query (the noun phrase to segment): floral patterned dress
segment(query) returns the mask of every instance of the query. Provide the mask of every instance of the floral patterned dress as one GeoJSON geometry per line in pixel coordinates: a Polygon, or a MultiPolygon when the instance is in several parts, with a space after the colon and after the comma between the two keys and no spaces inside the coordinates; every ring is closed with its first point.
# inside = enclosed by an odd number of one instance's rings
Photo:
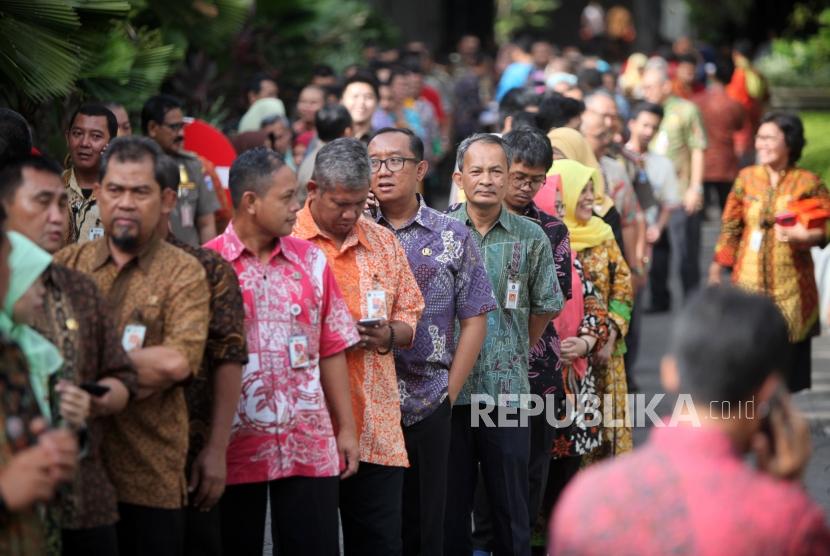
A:
{"type": "Polygon", "coordinates": [[[616,242],[612,238],[594,247],[579,251],[578,258],[582,265],[587,279],[591,281],[602,299],[607,300],[608,314],[607,325],[616,329],[617,337],[614,350],[607,366],[603,368],[593,365],[597,384],[597,390],[601,397],[599,411],[603,412],[603,441],[601,446],[583,459],[585,464],[630,451],[632,447],[632,429],[626,406],[627,388],[624,360],[625,346],[624,338],[627,333],[633,302],[630,270],[616,242]],[[606,396],[611,402],[612,407],[606,408],[605,400],[606,396]]]}

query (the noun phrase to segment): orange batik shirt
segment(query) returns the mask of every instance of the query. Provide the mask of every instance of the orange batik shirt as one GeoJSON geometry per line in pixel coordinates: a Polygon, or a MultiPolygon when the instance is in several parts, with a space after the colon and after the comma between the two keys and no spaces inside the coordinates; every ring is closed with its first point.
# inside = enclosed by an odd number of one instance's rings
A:
{"type": "Polygon", "coordinates": [[[774,227],[776,214],[787,211],[790,201],[817,198],[825,207],[830,208],[830,193],[815,174],[795,167],[786,171],[775,188],[771,186],[766,169],[761,166],[750,166],[740,172],[728,197],[723,214],[721,234],[715,249],[715,261],[725,267],[732,268],[732,281],[742,288],[771,296],[788,322],[791,341],[796,342],[817,334],[819,304],[812,257],[809,249],[799,249],[776,239],[774,227]]]}
{"type": "MultiPolygon", "coordinates": [[[[411,271],[404,251],[392,232],[366,218],[361,218],[339,249],[334,241],[321,232],[308,209],[304,208],[298,215],[293,235],[311,241],[324,251],[353,318],[357,320],[367,317],[367,293],[374,290],[384,290],[386,297],[387,317],[388,321],[401,321],[415,329],[424,307],[422,295],[411,271]]],[[[381,355],[374,351],[355,348],[347,352],[352,403],[357,429],[360,434],[360,461],[386,466],[409,466],[401,424],[400,399],[393,352],[381,355]]]]}

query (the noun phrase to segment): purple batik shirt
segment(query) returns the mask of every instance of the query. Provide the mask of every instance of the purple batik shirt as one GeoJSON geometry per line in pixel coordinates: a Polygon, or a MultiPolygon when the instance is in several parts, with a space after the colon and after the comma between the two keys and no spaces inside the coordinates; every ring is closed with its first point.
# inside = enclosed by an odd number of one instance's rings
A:
{"type": "Polygon", "coordinates": [[[394,231],[405,252],[425,302],[425,309],[417,325],[415,338],[411,349],[395,349],[395,359],[401,402],[402,421],[404,426],[410,426],[426,418],[440,406],[448,396],[448,376],[455,350],[457,319],[466,319],[495,310],[497,306],[488,277],[476,244],[462,223],[426,206],[419,196],[420,208],[412,220],[395,230],[380,212],[377,222],[394,231]]]}

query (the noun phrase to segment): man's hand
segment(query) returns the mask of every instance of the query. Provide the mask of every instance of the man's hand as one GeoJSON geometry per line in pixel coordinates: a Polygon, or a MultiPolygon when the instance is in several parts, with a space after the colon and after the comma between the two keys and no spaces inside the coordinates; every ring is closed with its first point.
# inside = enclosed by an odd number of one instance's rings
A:
{"type": "Polygon", "coordinates": [[[369,327],[358,324],[357,328],[360,335],[360,341],[358,346],[366,350],[377,350],[386,351],[389,347],[391,336],[391,329],[387,319],[382,319],[380,323],[369,327]]]}
{"type": "Polygon", "coordinates": [[[226,479],[226,455],[224,450],[215,449],[207,445],[198,455],[191,468],[191,479],[188,488],[189,493],[195,493],[191,504],[202,511],[209,511],[219,500],[225,489],[226,479]]]}
{"type": "Polygon", "coordinates": [[[811,453],[811,446],[809,426],[805,418],[792,407],[789,396],[784,396],[779,404],[771,408],[769,416],[770,427],[773,439],[772,444],[766,433],[758,430],[752,440],[752,447],[757,459],[758,468],[778,478],[792,480],[800,480],[807,466],[811,453]]]}
{"type": "Polygon", "coordinates": [[[339,456],[346,466],[344,470],[341,474],[341,479],[348,478],[356,473],[359,465],[359,447],[356,433],[353,429],[343,428],[337,432],[336,440],[339,456]]]}
{"type": "Polygon", "coordinates": [[[37,444],[14,455],[0,474],[0,493],[9,512],[16,512],[27,509],[37,502],[43,502],[53,498],[55,483],[50,474],[50,467],[51,457],[47,449],[37,444]]]}
{"type": "Polygon", "coordinates": [[[646,241],[650,244],[655,244],[660,238],[662,232],[659,226],[654,224],[647,227],[646,234],[646,241]]]}
{"type": "Polygon", "coordinates": [[[63,428],[46,431],[38,437],[38,446],[42,446],[47,452],[49,456],[49,470],[50,476],[54,482],[67,482],[72,479],[77,468],[78,448],[78,442],[75,433],[63,428]]]}
{"type": "Polygon", "coordinates": [[[703,208],[703,200],[702,189],[698,186],[690,186],[684,195],[683,204],[686,213],[691,215],[699,211],[703,208]]]}
{"type": "Polygon", "coordinates": [[[708,273],[708,285],[720,285],[722,282],[722,266],[716,262],[711,262],[708,273]]]}
{"type": "Polygon", "coordinates": [[[61,417],[75,430],[83,428],[90,411],[91,398],[90,394],[71,383],[61,378],[54,389],[58,392],[60,398],[59,407],[61,417]]]}

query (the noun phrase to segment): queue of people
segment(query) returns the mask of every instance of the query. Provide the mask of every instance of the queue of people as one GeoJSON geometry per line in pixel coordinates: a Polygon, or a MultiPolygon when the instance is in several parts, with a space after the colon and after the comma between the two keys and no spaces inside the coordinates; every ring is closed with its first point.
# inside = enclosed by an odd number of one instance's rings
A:
{"type": "MultiPolygon", "coordinates": [[[[153,96],[140,111],[142,136],[133,136],[122,106],[85,103],[68,118],[65,168],[34,148],[29,124],[18,113],[0,108],[0,290],[5,299],[1,319],[0,554],[262,555],[268,525],[275,554],[366,555],[529,555],[546,544],[549,554],[715,553],[728,543],[739,554],[781,552],[827,554],[830,536],[821,513],[797,486],[809,456],[809,433],[786,393],[810,387],[810,341],[818,328],[818,299],[809,248],[827,244],[830,196],[817,176],[796,166],[805,142],[799,118],[775,111],[760,118],[754,146],[758,162],[738,172],[736,152],[709,175],[707,132],[712,108],[731,78],[728,62],[716,68],[702,110],[685,98],[669,61],[654,57],[629,74],[630,99],[586,57],[578,78],[545,79],[551,64],[575,72],[578,64],[537,43],[528,73],[515,67],[499,94],[498,129],[458,120],[468,100],[441,96],[454,86],[416,43],[399,60],[353,69],[335,92],[336,75],[320,70],[300,94],[294,121],[289,120],[275,80],[258,74],[246,89],[250,105],[233,140],[240,151],[224,184],[203,158],[184,150],[184,104],[169,95],[153,96]],[[685,301],[661,375],[666,390],[689,394],[696,409],[718,400],[760,402],[764,415],[660,428],[643,448],[634,449],[629,394],[638,391],[632,375],[644,312],[668,311],[670,260],[678,261],[685,301]],[[705,182],[725,195],[721,234],[704,287],[699,266],[705,182]],[[438,169],[463,125],[475,131],[456,139],[451,205],[437,211],[438,169]],[[745,467],[738,455],[754,451],[760,471],[745,467]],[[794,200],[827,215],[804,219],[794,200]],[[726,508],[749,488],[755,502],[726,508]],[[722,485],[715,498],[699,494],[710,484],[722,485]],[[740,290],[722,286],[726,269],[740,290]],[[781,504],[772,517],[756,509],[781,504]]],[[[474,49],[461,59],[456,91],[484,84],[474,49]]],[[[736,106],[730,129],[718,134],[718,149],[734,149],[730,133],[745,129],[736,106]]]]}

